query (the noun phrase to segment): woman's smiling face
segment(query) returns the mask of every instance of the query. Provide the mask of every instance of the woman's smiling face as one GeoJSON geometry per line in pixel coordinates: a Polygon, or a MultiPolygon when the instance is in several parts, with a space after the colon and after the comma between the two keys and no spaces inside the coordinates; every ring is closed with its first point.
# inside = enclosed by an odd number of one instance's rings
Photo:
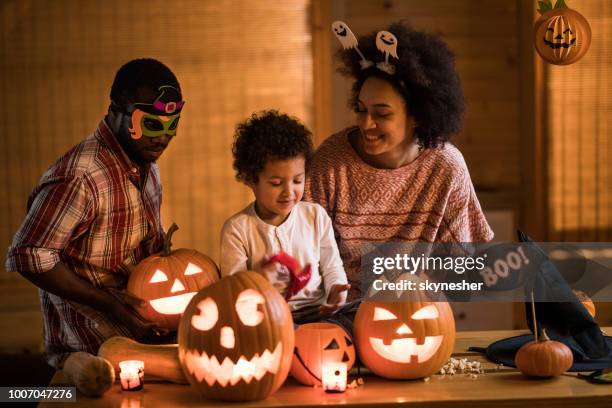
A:
{"type": "Polygon", "coordinates": [[[388,81],[377,77],[370,77],[363,84],[359,93],[357,103],[355,108],[357,124],[360,130],[359,145],[364,153],[373,156],[388,154],[395,156],[402,156],[407,147],[411,145],[413,141],[414,120],[409,115],[403,98],[388,81]]]}

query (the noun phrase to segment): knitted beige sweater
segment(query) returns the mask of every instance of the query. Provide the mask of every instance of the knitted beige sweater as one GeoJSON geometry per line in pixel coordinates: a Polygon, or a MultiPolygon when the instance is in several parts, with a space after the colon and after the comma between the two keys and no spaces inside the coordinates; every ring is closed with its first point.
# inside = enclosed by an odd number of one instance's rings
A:
{"type": "Polygon", "coordinates": [[[493,239],[493,233],[484,216],[474,190],[465,161],[457,148],[449,143],[437,149],[426,149],[411,163],[397,169],[377,169],[363,162],[351,146],[347,134],[356,128],[348,128],[330,137],[322,143],[316,152],[306,185],[305,199],[321,204],[331,217],[337,242],[349,282],[352,286],[349,299],[359,297],[360,266],[361,248],[365,243],[403,240],[413,242],[485,242],[493,239]]]}

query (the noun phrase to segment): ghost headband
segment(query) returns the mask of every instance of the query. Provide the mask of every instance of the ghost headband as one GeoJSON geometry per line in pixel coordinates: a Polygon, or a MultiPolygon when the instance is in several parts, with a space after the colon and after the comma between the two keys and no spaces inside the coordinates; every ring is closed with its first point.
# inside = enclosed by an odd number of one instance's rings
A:
{"type": "MultiPolygon", "coordinates": [[[[376,48],[385,55],[385,60],[380,62],[376,63],[376,67],[380,70],[390,75],[394,75],[396,70],[395,66],[389,63],[389,55],[398,60],[397,49],[398,42],[396,37],[391,33],[387,31],[379,31],[376,37],[376,48]]],[[[372,61],[367,60],[358,48],[358,42],[355,36],[346,23],[339,21],[332,22],[332,31],[345,50],[354,49],[359,55],[361,59],[360,61],[361,69],[364,70],[374,65],[372,61]]]]}

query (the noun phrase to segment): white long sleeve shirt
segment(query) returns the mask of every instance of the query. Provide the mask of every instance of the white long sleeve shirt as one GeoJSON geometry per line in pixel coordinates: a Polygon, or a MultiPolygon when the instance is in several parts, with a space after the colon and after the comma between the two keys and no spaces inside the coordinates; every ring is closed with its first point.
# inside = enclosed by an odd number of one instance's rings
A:
{"type": "MultiPolygon", "coordinates": [[[[222,277],[244,270],[260,270],[264,258],[283,251],[296,258],[301,266],[311,265],[311,278],[307,285],[289,300],[289,306],[292,311],[308,306],[325,304],[331,287],[335,284],[347,284],[347,279],[334,236],[331,220],[324,209],[318,204],[306,202],[298,202],[286,220],[279,226],[270,225],[257,217],[254,202],[227,220],[223,227],[221,235],[221,247],[220,266],[222,277]]],[[[347,298],[344,291],[342,303],[347,298]]]]}

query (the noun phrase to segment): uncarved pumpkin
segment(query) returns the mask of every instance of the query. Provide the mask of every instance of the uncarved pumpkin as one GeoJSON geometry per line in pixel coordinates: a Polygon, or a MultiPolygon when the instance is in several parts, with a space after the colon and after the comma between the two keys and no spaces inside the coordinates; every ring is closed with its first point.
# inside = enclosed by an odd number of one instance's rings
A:
{"type": "Polygon", "coordinates": [[[530,376],[543,377],[548,377],[557,376],[569,370],[573,363],[573,355],[569,347],[562,343],[549,339],[546,335],[545,331],[543,330],[539,340],[528,342],[519,349],[515,357],[515,363],[517,368],[523,373],[530,376]]]}
{"type": "Polygon", "coordinates": [[[534,44],[537,52],[543,59],[552,64],[561,65],[571,64],[577,61],[584,56],[590,47],[591,39],[591,29],[589,23],[581,14],[574,10],[566,7],[552,9],[544,12],[536,22],[534,28],[534,44]]]}
{"type": "Polygon", "coordinates": [[[590,297],[585,293],[582,291],[574,290],[574,292],[582,304],[586,309],[590,315],[594,318],[596,314],[596,308],[594,303],[590,297]]]}
{"type": "Polygon", "coordinates": [[[448,359],[453,350],[455,339],[455,323],[451,308],[447,302],[430,302],[425,295],[418,291],[408,291],[407,299],[399,301],[387,301],[365,300],[361,303],[354,321],[354,329],[356,344],[359,355],[365,366],[379,376],[394,379],[413,379],[427,377],[437,372],[448,359]]]}
{"type": "Polygon", "coordinates": [[[109,390],[112,386],[115,380],[115,371],[110,362],[101,357],[97,357],[85,352],[74,352],[67,357],[62,368],[63,373],[66,380],[69,384],[74,384],[80,392],[87,396],[94,397],[99,397],[109,390]]]}
{"type": "Polygon", "coordinates": [[[345,330],[336,324],[320,322],[322,323],[310,323],[299,326],[295,333],[295,347],[293,359],[291,367],[291,373],[294,378],[301,383],[307,385],[322,385],[322,367],[325,363],[334,362],[344,362],[347,366],[347,371],[351,369],[355,361],[355,349],[351,340],[345,330]]]}
{"type": "Polygon", "coordinates": [[[293,321],[288,305],[280,294],[264,277],[254,272],[238,272],[203,289],[192,298],[181,319],[178,332],[179,358],[185,374],[191,384],[207,399],[230,401],[246,401],[263,399],[278,389],[284,382],[289,372],[294,346],[294,336],[293,321]]]}
{"type": "Polygon", "coordinates": [[[198,291],[219,279],[219,272],[215,263],[207,256],[195,250],[183,248],[171,251],[171,239],[173,234],[178,228],[174,223],[167,233],[162,252],[149,257],[140,262],[131,273],[128,282],[127,289],[128,293],[147,302],[138,311],[145,319],[157,323],[160,327],[176,331],[182,313],[191,299],[198,291]]]}

